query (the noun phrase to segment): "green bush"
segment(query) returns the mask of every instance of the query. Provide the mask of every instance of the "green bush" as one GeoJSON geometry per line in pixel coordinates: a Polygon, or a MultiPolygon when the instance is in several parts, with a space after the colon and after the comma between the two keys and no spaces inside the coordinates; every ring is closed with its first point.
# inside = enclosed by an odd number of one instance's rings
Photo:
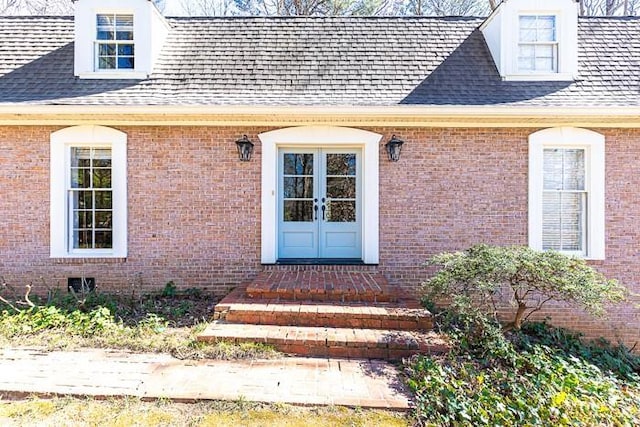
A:
{"type": "Polygon", "coordinates": [[[440,270],[424,284],[424,299],[432,301],[455,295],[463,296],[485,310],[495,310],[496,305],[504,298],[503,293],[507,293],[506,297],[515,305],[516,311],[511,326],[519,330],[531,314],[541,309],[543,305],[549,301],[561,301],[579,307],[596,316],[603,316],[605,303],[623,301],[627,290],[614,280],[609,280],[586,264],[584,260],[571,257],[552,251],[542,252],[519,246],[509,247],[497,247],[480,244],[461,252],[443,253],[435,256],[426,264],[441,266],[440,270]]]}
{"type": "Polygon", "coordinates": [[[123,328],[120,323],[116,322],[108,308],[103,307],[97,308],[87,313],[77,310],[69,311],[53,306],[36,306],[14,313],[4,310],[0,315],[0,329],[5,336],[14,336],[37,333],[49,329],[61,329],[70,335],[89,336],[104,331],[123,328]]]}

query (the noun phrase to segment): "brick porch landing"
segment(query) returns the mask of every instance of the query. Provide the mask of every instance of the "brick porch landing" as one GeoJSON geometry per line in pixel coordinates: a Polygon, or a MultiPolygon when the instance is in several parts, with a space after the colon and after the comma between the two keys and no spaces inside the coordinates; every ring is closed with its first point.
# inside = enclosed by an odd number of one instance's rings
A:
{"type": "Polygon", "coordinates": [[[315,266],[295,268],[283,265],[282,269],[265,270],[250,282],[236,288],[215,307],[214,321],[197,339],[204,341],[259,342],[271,344],[283,352],[305,356],[397,359],[417,353],[445,353],[448,347],[446,341],[431,331],[433,316],[416,301],[396,293],[381,274],[362,269],[353,271],[345,270],[336,271],[329,266],[322,268],[315,266]]]}
{"type": "Polygon", "coordinates": [[[391,291],[385,277],[379,273],[364,271],[343,271],[308,269],[301,270],[265,271],[246,286],[246,295],[252,298],[269,299],[325,301],[350,302],[397,302],[397,294],[391,291]]]}

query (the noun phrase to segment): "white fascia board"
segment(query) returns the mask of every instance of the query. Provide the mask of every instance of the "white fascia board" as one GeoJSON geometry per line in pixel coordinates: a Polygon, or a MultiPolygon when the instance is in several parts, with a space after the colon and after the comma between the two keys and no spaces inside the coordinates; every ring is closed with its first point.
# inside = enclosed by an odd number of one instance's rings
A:
{"type": "Polygon", "coordinates": [[[191,106],[141,106],[119,105],[27,105],[5,104],[0,106],[0,114],[13,115],[115,115],[132,114],[157,116],[162,115],[248,115],[252,114],[289,115],[333,115],[378,117],[391,116],[412,116],[437,117],[441,116],[464,117],[547,117],[552,116],[565,117],[586,116],[609,117],[638,115],[640,120],[640,106],[620,107],[608,107],[604,110],[600,107],[551,107],[547,106],[533,107],[493,106],[390,106],[375,107],[333,106],[256,106],[245,105],[191,106]]]}

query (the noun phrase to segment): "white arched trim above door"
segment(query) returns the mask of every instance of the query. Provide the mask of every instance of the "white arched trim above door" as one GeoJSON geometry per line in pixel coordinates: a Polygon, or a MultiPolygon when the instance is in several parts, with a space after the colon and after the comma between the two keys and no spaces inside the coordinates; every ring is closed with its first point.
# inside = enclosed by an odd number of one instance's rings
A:
{"type": "Polygon", "coordinates": [[[363,157],[363,204],[364,210],[362,235],[363,261],[368,264],[377,264],[379,260],[379,144],[383,135],[355,128],[324,126],[303,126],[287,128],[266,132],[259,135],[262,145],[262,189],[261,200],[262,206],[261,245],[261,263],[266,264],[276,263],[277,257],[277,160],[279,147],[358,147],[362,149],[363,157]]]}

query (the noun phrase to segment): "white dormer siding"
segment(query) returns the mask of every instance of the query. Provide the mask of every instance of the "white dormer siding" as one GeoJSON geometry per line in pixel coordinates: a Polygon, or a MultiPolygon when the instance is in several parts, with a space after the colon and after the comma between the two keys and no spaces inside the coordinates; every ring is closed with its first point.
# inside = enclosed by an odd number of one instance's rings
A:
{"type": "Polygon", "coordinates": [[[77,0],[75,4],[75,49],[74,74],[80,78],[101,79],[143,79],[149,76],[158,57],[170,28],[151,0],[77,0]]]}
{"type": "Polygon", "coordinates": [[[505,80],[523,81],[542,80],[571,81],[577,77],[577,56],[578,42],[577,35],[578,3],[574,0],[507,0],[500,4],[480,27],[501,77],[505,80]]]}

